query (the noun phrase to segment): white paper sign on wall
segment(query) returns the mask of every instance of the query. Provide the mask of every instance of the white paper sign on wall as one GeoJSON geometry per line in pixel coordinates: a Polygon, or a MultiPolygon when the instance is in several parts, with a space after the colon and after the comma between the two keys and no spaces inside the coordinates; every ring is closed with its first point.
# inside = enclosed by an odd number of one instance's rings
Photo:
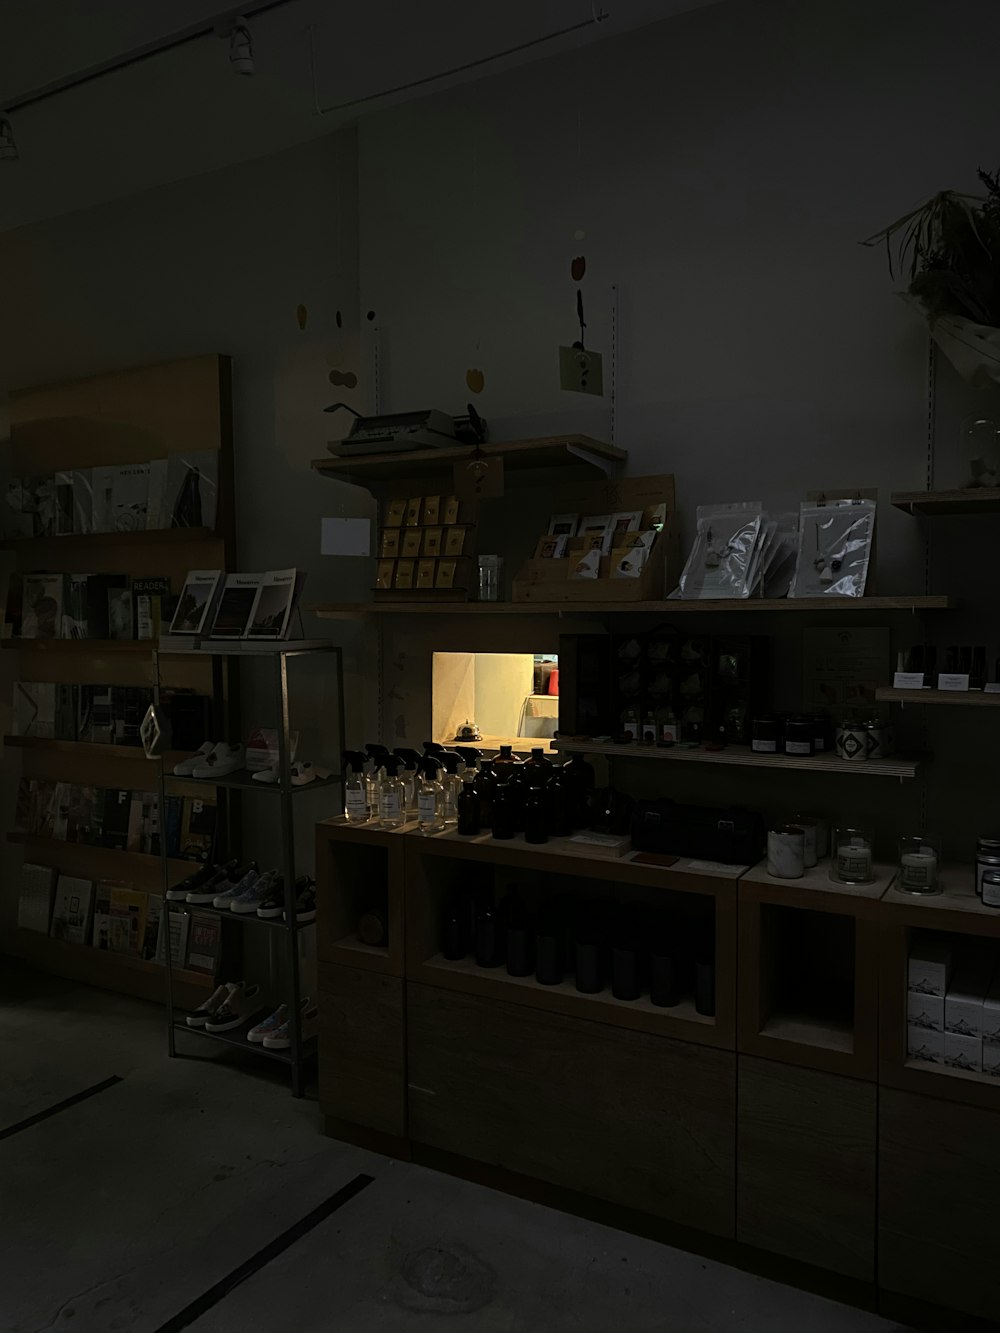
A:
{"type": "Polygon", "coordinates": [[[365,557],[371,555],[371,521],[367,518],[349,518],[323,517],[321,521],[321,554],[335,556],[360,556],[365,557]]]}

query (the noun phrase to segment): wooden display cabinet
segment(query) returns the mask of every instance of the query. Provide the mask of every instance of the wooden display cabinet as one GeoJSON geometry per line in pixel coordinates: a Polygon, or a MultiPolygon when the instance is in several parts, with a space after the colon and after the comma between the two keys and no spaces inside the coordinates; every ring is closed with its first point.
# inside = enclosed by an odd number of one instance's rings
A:
{"type": "Polygon", "coordinates": [[[873,1080],[877,1073],[878,958],[878,903],[895,871],[877,866],[874,883],[856,888],[833,883],[824,862],[796,881],[769,877],[764,863],[747,873],[740,882],[740,996],[739,1051],[817,1070],[873,1080]]]}
{"type": "Polygon", "coordinates": [[[402,977],[404,957],[404,829],[384,830],[372,825],[353,825],[340,817],[318,823],[316,842],[316,880],[322,888],[318,901],[317,926],[317,954],[320,960],[402,977]],[[365,912],[375,912],[385,921],[387,942],[382,946],[365,943],[358,936],[358,922],[365,912]]]}

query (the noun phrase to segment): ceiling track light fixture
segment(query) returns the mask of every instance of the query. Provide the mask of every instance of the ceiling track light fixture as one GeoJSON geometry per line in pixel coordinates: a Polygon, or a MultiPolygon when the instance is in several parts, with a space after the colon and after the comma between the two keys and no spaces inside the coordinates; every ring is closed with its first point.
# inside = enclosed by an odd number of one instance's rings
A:
{"type": "Polygon", "coordinates": [[[234,17],[229,34],[230,42],[229,61],[234,72],[243,76],[253,76],[256,72],[253,56],[252,36],[245,16],[239,15],[234,17]]]}
{"type": "Polygon", "coordinates": [[[13,130],[9,116],[0,113],[0,160],[15,160],[19,158],[19,153],[14,136],[13,130]]]}

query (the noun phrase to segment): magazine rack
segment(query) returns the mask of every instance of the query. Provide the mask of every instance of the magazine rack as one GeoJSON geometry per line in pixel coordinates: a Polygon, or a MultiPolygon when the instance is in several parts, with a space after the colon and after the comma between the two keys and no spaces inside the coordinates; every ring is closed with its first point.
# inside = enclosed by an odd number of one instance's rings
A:
{"type": "MultiPolygon", "coordinates": [[[[228,658],[259,662],[261,672],[270,664],[276,721],[279,775],[277,783],[260,783],[245,769],[212,780],[174,776],[161,766],[160,809],[165,811],[167,794],[197,795],[208,790],[218,793],[216,862],[225,862],[228,858],[250,859],[240,837],[240,822],[234,819],[228,800],[230,793],[252,792],[264,800],[275,799],[279,802],[281,854],[280,871],[283,877],[285,904],[282,917],[270,919],[166,900],[166,891],[175,880],[176,863],[167,859],[165,839],[161,839],[165,922],[169,922],[171,947],[166,949],[168,1047],[171,1057],[177,1056],[176,1037],[178,1030],[283,1062],[290,1067],[293,1096],[303,1095],[305,1066],[316,1054],[316,1037],[304,1038],[301,1025],[300,935],[316,922],[295,922],[296,843],[293,804],[307,793],[341,786],[340,773],[299,786],[291,785],[292,739],[289,703],[289,664],[295,659],[318,654],[334,657],[336,671],[336,750],[341,751],[345,732],[342,648],[326,640],[258,641],[179,641],[174,637],[162,639],[154,651],[154,698],[159,701],[160,681],[177,658],[212,660],[215,681],[222,686],[221,666],[228,658]],[[196,917],[217,924],[216,949],[226,956],[225,921],[251,925],[268,943],[268,978],[272,991],[281,972],[284,991],[268,996],[272,1010],[282,998],[288,1006],[291,1046],[286,1050],[272,1050],[246,1040],[247,1023],[228,1033],[212,1033],[186,1025],[175,989],[175,945],[196,917]]],[[[338,790],[334,809],[339,812],[342,801],[338,790]]]]}

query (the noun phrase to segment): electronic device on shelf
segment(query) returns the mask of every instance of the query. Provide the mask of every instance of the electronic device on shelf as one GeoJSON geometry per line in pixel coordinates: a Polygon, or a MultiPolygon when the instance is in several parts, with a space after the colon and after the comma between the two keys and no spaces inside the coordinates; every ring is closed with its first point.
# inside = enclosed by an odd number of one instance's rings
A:
{"type": "MultiPolygon", "coordinates": [[[[369,454],[412,451],[431,447],[455,447],[459,442],[456,432],[454,416],[430,408],[408,412],[384,414],[372,416],[357,416],[347,437],[339,441],[329,442],[327,448],[336,456],[346,457],[369,454]]],[[[348,405],[337,403],[323,410],[329,412],[348,405]]]]}

